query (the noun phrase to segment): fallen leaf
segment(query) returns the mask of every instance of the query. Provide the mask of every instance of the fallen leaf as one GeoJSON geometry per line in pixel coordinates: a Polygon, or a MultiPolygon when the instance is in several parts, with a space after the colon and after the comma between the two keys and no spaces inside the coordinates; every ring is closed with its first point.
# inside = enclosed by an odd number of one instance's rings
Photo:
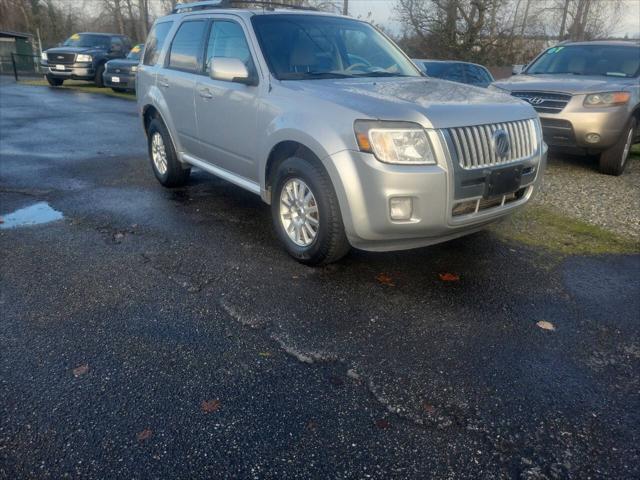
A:
{"type": "Polygon", "coordinates": [[[335,386],[340,386],[344,385],[344,380],[338,376],[332,375],[329,379],[330,383],[335,386]]]}
{"type": "Polygon", "coordinates": [[[114,234],[114,240],[120,240],[124,238],[125,237],[124,233],[119,232],[114,234]]]}
{"type": "Polygon", "coordinates": [[[388,275],[384,273],[379,273],[375,278],[380,284],[392,287],[395,287],[395,284],[392,278],[388,275]]]}
{"type": "Polygon", "coordinates": [[[137,440],[141,442],[146,440],[150,438],[152,435],[152,430],[148,428],[147,428],[139,432],[138,432],[136,436],[137,440]]]}
{"type": "Polygon", "coordinates": [[[84,364],[77,367],[72,370],[74,377],[78,377],[87,373],[89,369],[89,365],[88,364],[84,364]]]}
{"type": "Polygon", "coordinates": [[[259,356],[266,358],[272,356],[272,353],[267,351],[265,352],[259,352],[259,356]]]}
{"type": "Polygon", "coordinates": [[[424,403],[423,401],[422,407],[424,411],[430,414],[433,414],[435,411],[435,407],[431,404],[425,401],[424,403]]]}
{"type": "Polygon", "coordinates": [[[217,399],[212,399],[210,400],[206,400],[201,403],[201,410],[205,413],[211,413],[216,411],[220,408],[221,404],[221,402],[217,399]]]}
{"type": "Polygon", "coordinates": [[[314,420],[309,420],[306,425],[307,430],[314,431],[316,431],[318,427],[318,423],[314,420]]]}
{"type": "Polygon", "coordinates": [[[391,428],[391,426],[390,422],[385,419],[379,419],[375,421],[376,428],[377,427],[381,429],[387,429],[391,428]]]}
{"type": "Polygon", "coordinates": [[[457,274],[449,273],[441,273],[440,272],[439,277],[441,281],[450,282],[459,281],[461,277],[457,274]]]}
{"type": "Polygon", "coordinates": [[[536,325],[541,329],[553,331],[556,330],[555,326],[550,322],[543,320],[536,322],[536,325]]]}

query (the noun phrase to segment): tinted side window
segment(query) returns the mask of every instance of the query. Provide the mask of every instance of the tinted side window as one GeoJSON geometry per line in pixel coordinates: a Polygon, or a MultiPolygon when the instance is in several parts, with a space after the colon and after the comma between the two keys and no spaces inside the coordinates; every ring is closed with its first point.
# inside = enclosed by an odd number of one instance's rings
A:
{"type": "Polygon", "coordinates": [[[462,64],[450,64],[444,71],[441,77],[447,80],[458,82],[464,82],[464,72],[462,64]]]}
{"type": "Polygon", "coordinates": [[[197,21],[188,21],[183,23],[179,28],[172,42],[167,65],[170,68],[196,72],[201,70],[200,65],[202,56],[203,40],[207,22],[203,20],[197,21]]]}
{"type": "Polygon", "coordinates": [[[172,24],[172,22],[164,22],[162,23],[156,24],[149,36],[145,45],[143,64],[147,65],[156,65],[160,53],[163,47],[172,24]]]}
{"type": "Polygon", "coordinates": [[[465,65],[465,70],[467,79],[467,83],[478,86],[487,86],[491,83],[491,79],[485,70],[479,67],[472,65],[465,65]]]}
{"type": "Polygon", "coordinates": [[[250,72],[254,69],[249,48],[242,28],[239,24],[229,21],[221,21],[215,20],[210,33],[207,45],[206,64],[205,62],[207,73],[209,70],[210,61],[216,57],[233,58],[241,59],[250,72]]]}

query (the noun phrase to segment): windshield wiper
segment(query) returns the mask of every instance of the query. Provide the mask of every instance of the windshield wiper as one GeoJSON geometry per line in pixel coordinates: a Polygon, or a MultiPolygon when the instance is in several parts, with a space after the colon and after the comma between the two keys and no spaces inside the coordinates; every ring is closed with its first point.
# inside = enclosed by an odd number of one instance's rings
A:
{"type": "Polygon", "coordinates": [[[330,72],[313,71],[309,72],[292,72],[281,75],[281,80],[295,80],[311,78],[319,79],[328,78],[352,78],[352,75],[336,72],[330,72]]]}
{"type": "Polygon", "coordinates": [[[402,74],[389,72],[375,71],[377,72],[369,72],[363,73],[353,74],[354,77],[408,77],[409,75],[402,74]]]}

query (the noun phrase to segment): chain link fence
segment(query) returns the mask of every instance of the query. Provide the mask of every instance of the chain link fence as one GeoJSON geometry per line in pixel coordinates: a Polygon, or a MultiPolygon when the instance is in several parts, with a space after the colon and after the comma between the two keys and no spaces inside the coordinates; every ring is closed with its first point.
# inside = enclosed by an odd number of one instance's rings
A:
{"type": "Polygon", "coordinates": [[[16,81],[22,78],[38,78],[43,76],[45,72],[44,71],[40,64],[40,58],[36,55],[27,55],[13,53],[9,56],[0,56],[0,75],[13,75],[16,81]]]}

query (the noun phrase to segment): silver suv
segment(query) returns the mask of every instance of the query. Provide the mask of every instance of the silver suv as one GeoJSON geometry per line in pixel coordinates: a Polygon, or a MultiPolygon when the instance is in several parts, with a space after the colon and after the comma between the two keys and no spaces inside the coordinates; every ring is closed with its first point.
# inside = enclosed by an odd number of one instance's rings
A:
{"type": "Polygon", "coordinates": [[[537,114],[528,103],[502,94],[447,81],[426,78],[394,43],[367,22],[323,13],[288,9],[236,10],[226,0],[186,4],[156,22],[148,39],[137,77],[138,103],[148,141],[151,166],[159,182],[169,188],[183,184],[194,166],[258,194],[271,208],[275,231],[293,257],[306,264],[330,263],[342,257],[351,247],[377,251],[407,249],[438,243],[480,230],[526,204],[541,180],[547,157],[537,114]]]}

